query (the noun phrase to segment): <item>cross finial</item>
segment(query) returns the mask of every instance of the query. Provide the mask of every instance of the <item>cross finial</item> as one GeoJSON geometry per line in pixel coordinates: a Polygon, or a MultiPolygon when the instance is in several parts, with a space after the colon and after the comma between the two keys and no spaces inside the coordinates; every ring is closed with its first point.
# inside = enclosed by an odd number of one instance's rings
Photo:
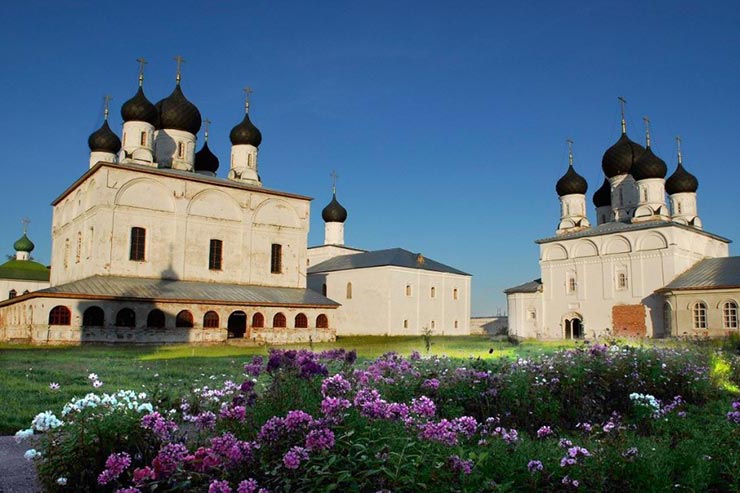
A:
{"type": "Polygon", "coordinates": [[[209,127],[212,122],[208,119],[206,118],[204,121],[205,128],[204,137],[205,142],[207,142],[208,141],[209,127]]]}
{"type": "Polygon", "coordinates": [[[181,67],[183,62],[184,64],[186,60],[182,57],[182,56],[178,55],[173,59],[175,60],[177,64],[176,82],[179,86],[179,84],[181,80],[181,67]]]}
{"type": "Polygon", "coordinates": [[[245,113],[249,112],[250,99],[250,95],[254,92],[253,91],[250,86],[247,86],[243,88],[243,92],[245,93],[245,113]]]}
{"type": "Polygon", "coordinates": [[[573,157],[572,146],[574,142],[573,140],[569,138],[566,141],[568,145],[569,166],[573,166],[573,157]]]}
{"type": "Polygon", "coordinates": [[[105,95],[103,99],[104,99],[104,119],[107,121],[109,113],[109,103],[112,98],[110,95],[105,95]]]}
{"type": "Polygon", "coordinates": [[[144,57],[140,57],[135,60],[139,63],[139,69],[138,80],[140,88],[143,84],[144,76],[144,65],[148,63],[145,59],[144,57]]]}
{"type": "Polygon", "coordinates": [[[28,225],[29,225],[31,221],[29,218],[25,217],[21,220],[21,222],[23,225],[23,233],[24,235],[27,234],[28,229],[28,225]]]}
{"type": "Polygon", "coordinates": [[[332,179],[332,192],[335,196],[336,192],[336,183],[339,176],[334,169],[332,172],[331,171],[330,175],[332,179]]]}
{"type": "Polygon", "coordinates": [[[676,136],[675,141],[676,139],[677,147],[677,152],[678,164],[682,166],[682,159],[681,144],[682,140],[680,136],[676,136]]]}
{"type": "Polygon", "coordinates": [[[620,103],[621,111],[621,129],[623,134],[626,134],[626,130],[625,109],[626,100],[624,97],[620,96],[619,95],[618,99],[620,103]]]}
{"type": "Polygon", "coordinates": [[[650,147],[651,143],[650,132],[650,121],[648,116],[643,116],[643,121],[645,122],[646,132],[646,147],[650,147]]]}

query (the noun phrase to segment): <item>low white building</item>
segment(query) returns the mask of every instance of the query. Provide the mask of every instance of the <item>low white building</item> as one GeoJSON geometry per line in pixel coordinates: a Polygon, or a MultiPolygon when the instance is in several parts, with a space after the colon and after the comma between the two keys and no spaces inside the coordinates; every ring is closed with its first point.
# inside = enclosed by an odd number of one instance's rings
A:
{"type": "Polygon", "coordinates": [[[308,287],[340,303],[336,316],[337,335],[381,335],[385,336],[420,335],[426,332],[436,335],[468,335],[470,331],[470,301],[471,275],[459,270],[400,248],[374,251],[366,251],[344,246],[344,225],[348,212],[338,203],[335,191],[332,200],[321,213],[325,223],[325,245],[308,248],[308,287]]]}
{"type": "Polygon", "coordinates": [[[306,287],[307,240],[311,198],[264,188],[258,175],[257,150],[263,136],[250,121],[247,105],[243,120],[231,130],[232,151],[228,179],[216,177],[219,161],[208,147],[206,129],[204,146],[195,153],[196,136],[202,124],[199,110],[181,93],[179,72],[173,93],[155,105],[144,96],[141,74],[137,94],[122,106],[123,141],[109,128],[107,107],[103,126],[89,137],[90,157],[89,168],[53,202],[51,287],[0,302],[0,340],[43,342],[219,342],[231,338],[273,343],[334,340],[336,303],[306,287]]]}
{"type": "Polygon", "coordinates": [[[15,256],[0,266],[0,294],[4,292],[7,299],[11,299],[30,292],[49,287],[50,268],[32,260],[30,256],[35,246],[24,231],[23,236],[14,243],[15,256]]]}
{"type": "MultiPolygon", "coordinates": [[[[621,138],[603,155],[602,168],[607,178],[593,197],[598,226],[591,226],[586,216],[585,198],[588,184],[573,168],[572,152],[567,172],[557,183],[556,189],[561,201],[561,217],[555,236],[535,241],[540,247],[540,278],[506,290],[508,304],[509,334],[523,338],[562,339],[614,335],[659,337],[669,335],[707,333],[706,312],[703,321],[697,313],[695,323],[689,323],[691,316],[675,316],[676,302],[666,298],[670,284],[679,275],[708,259],[728,257],[730,240],[703,230],[696,203],[697,179],[684,169],[679,145],[678,162],[675,172],[666,180],[667,166],[651,150],[648,129],[645,148],[627,138],[623,117],[621,138]]],[[[726,318],[727,324],[714,326],[719,331],[738,330],[737,316],[726,318]]],[[[698,301],[694,300],[681,309],[692,312],[698,301]]]]}

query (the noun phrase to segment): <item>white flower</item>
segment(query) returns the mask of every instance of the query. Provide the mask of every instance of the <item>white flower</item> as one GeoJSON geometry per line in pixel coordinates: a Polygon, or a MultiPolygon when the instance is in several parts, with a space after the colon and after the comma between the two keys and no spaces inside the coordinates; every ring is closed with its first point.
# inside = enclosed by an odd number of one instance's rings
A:
{"type": "Polygon", "coordinates": [[[92,381],[95,381],[99,379],[97,374],[95,373],[91,373],[88,375],[88,379],[92,381]]]}
{"type": "Polygon", "coordinates": [[[41,456],[41,453],[37,451],[34,449],[28,449],[24,454],[24,458],[29,461],[30,461],[37,457],[41,456]]]}
{"type": "Polygon", "coordinates": [[[137,412],[141,412],[152,413],[153,411],[153,407],[151,403],[142,403],[144,404],[140,404],[137,408],[137,412]]]}
{"type": "Polygon", "coordinates": [[[15,435],[15,439],[16,443],[20,443],[22,441],[26,439],[34,434],[34,432],[32,428],[28,428],[30,429],[23,430],[19,430],[15,435]]]}
{"type": "Polygon", "coordinates": [[[58,485],[65,486],[67,483],[67,478],[63,477],[58,477],[60,478],[57,478],[56,482],[58,485]]]}
{"type": "Polygon", "coordinates": [[[32,421],[32,427],[34,430],[44,432],[57,427],[62,426],[63,423],[50,411],[45,411],[45,412],[37,414],[32,421]]]}
{"type": "Polygon", "coordinates": [[[94,380],[92,384],[94,386],[92,387],[98,388],[102,386],[103,384],[103,382],[99,380],[94,380]]]}

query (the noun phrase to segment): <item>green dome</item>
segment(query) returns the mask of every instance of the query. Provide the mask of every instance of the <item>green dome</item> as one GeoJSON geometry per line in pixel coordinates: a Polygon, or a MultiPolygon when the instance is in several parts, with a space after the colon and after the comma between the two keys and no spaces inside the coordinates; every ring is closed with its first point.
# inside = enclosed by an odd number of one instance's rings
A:
{"type": "Polygon", "coordinates": [[[14,279],[40,281],[49,281],[50,273],[50,269],[43,265],[37,262],[28,260],[9,260],[0,266],[0,279],[14,279]]]}
{"type": "Polygon", "coordinates": [[[13,244],[15,251],[26,252],[31,252],[35,247],[34,243],[29,239],[25,233],[24,233],[22,237],[13,244]]]}

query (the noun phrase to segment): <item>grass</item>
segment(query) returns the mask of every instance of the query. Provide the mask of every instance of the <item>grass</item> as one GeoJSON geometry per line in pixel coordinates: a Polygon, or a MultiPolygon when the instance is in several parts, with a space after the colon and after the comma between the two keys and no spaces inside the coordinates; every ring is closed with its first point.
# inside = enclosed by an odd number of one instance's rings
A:
{"type": "MultiPolygon", "coordinates": [[[[63,405],[73,397],[81,397],[94,390],[87,376],[95,372],[105,384],[98,391],[113,392],[120,389],[143,390],[157,398],[168,397],[173,400],[181,390],[207,384],[211,376],[237,379],[241,377],[243,363],[255,354],[267,355],[268,347],[247,347],[224,345],[202,346],[175,345],[161,346],[63,346],[47,347],[8,345],[0,345],[0,394],[4,403],[0,408],[0,435],[7,435],[29,426],[31,420],[38,412],[49,410],[58,413],[63,405]],[[49,389],[50,382],[58,382],[61,387],[57,392],[49,389]]],[[[497,342],[481,336],[464,337],[433,337],[430,353],[459,358],[489,358],[526,356],[571,345],[564,342],[525,342],[516,346],[504,341],[497,342]]],[[[316,343],[311,346],[316,351],[335,348],[356,349],[359,357],[370,359],[389,351],[395,351],[406,355],[415,350],[425,354],[424,342],[421,337],[344,337],[333,343],[316,343]]],[[[309,349],[308,345],[286,347],[309,349]]]]}

